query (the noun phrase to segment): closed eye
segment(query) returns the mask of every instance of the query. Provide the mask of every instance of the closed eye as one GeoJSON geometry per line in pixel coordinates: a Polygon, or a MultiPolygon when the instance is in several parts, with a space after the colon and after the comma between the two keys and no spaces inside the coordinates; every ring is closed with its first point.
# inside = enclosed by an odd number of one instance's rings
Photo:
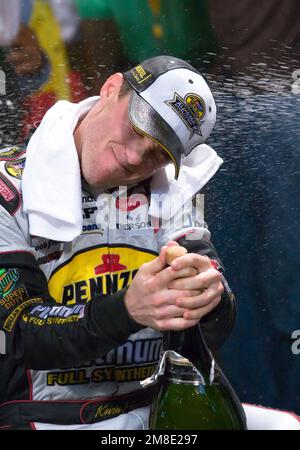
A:
{"type": "Polygon", "coordinates": [[[153,143],[152,149],[149,153],[149,157],[153,158],[159,165],[160,166],[166,165],[170,163],[171,163],[171,159],[167,152],[162,148],[160,144],[155,141],[150,137],[134,126],[134,124],[130,123],[130,127],[133,132],[143,138],[147,138],[151,140],[153,143]]]}

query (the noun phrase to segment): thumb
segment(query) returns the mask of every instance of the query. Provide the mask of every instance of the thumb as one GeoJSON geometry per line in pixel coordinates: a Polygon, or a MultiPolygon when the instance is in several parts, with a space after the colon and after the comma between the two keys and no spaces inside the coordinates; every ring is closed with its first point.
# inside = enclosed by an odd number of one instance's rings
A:
{"type": "Polygon", "coordinates": [[[211,263],[210,258],[204,255],[199,255],[200,258],[197,259],[197,268],[199,273],[211,269],[212,267],[211,263]]]}
{"type": "Polygon", "coordinates": [[[161,249],[160,253],[157,258],[156,258],[153,260],[147,265],[150,273],[154,275],[162,270],[167,267],[166,253],[168,248],[167,246],[163,246],[161,249]]]}
{"type": "Polygon", "coordinates": [[[178,246],[179,246],[178,242],[174,241],[169,241],[166,245],[167,247],[178,246]]]}

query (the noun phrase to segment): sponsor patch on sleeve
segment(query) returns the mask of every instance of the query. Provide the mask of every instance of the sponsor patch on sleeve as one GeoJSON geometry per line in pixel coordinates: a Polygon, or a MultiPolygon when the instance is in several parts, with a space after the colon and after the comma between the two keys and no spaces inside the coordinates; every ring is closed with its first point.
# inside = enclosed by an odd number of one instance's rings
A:
{"type": "Polygon", "coordinates": [[[0,268],[0,299],[4,298],[7,295],[11,293],[14,289],[19,278],[19,273],[18,269],[14,268],[8,269],[8,270],[4,268],[0,268]]]}
{"type": "Polygon", "coordinates": [[[22,158],[21,159],[14,161],[6,161],[5,165],[5,169],[7,173],[11,176],[20,180],[22,179],[22,175],[25,165],[26,158],[22,158]]]}
{"type": "Polygon", "coordinates": [[[29,305],[42,303],[44,299],[40,298],[33,298],[24,302],[16,307],[9,315],[6,319],[3,325],[3,329],[10,333],[11,332],[12,332],[16,323],[18,318],[24,309],[29,305]]]}
{"type": "Polygon", "coordinates": [[[20,194],[14,185],[1,173],[0,174],[0,205],[1,205],[12,215],[14,215],[18,209],[20,205],[21,201],[20,194]]]}
{"type": "Polygon", "coordinates": [[[26,150],[24,148],[14,147],[9,147],[1,149],[0,150],[0,161],[10,161],[18,159],[20,156],[24,154],[26,150]]]}

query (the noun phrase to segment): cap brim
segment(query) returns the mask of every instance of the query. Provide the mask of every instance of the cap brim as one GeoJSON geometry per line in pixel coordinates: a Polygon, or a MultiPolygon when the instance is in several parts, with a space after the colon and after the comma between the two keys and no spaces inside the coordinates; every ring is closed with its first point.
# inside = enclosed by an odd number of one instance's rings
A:
{"type": "Polygon", "coordinates": [[[184,155],[184,150],[183,146],[175,133],[172,129],[152,107],[151,105],[134,91],[133,90],[129,105],[129,117],[133,127],[143,134],[151,139],[161,146],[163,150],[167,152],[171,159],[175,167],[175,177],[177,180],[179,173],[182,153],[184,155]]]}

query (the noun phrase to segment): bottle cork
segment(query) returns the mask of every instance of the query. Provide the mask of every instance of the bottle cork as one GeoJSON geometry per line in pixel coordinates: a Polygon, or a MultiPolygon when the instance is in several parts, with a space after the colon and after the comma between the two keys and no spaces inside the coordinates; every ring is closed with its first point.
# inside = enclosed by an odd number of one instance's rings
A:
{"type": "Polygon", "coordinates": [[[174,260],[178,257],[182,256],[188,253],[186,249],[184,247],[175,245],[177,246],[174,246],[170,247],[167,249],[166,256],[167,264],[171,264],[173,260],[174,260]]]}

